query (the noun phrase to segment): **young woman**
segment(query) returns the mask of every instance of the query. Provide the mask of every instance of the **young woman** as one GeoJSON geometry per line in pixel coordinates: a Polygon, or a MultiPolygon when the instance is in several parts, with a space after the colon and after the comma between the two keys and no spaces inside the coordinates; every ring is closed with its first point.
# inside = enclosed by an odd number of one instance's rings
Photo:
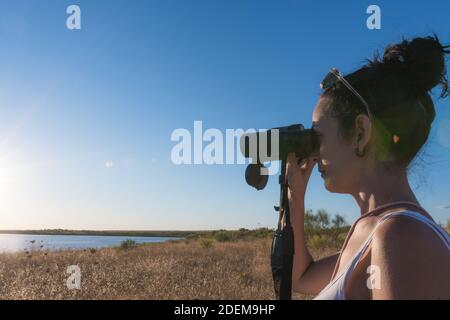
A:
{"type": "MultiPolygon", "coordinates": [[[[295,239],[295,252],[293,270],[293,291],[316,295],[316,299],[450,299],[450,237],[421,206],[410,186],[407,176],[408,168],[427,140],[435,114],[434,106],[429,91],[440,84],[443,88],[441,97],[446,96],[448,87],[445,75],[445,54],[449,52],[436,37],[425,37],[402,42],[386,48],[383,58],[376,58],[360,69],[344,77],[336,69],[332,69],[322,84],[324,90],[313,112],[313,128],[318,135],[320,146],[319,154],[298,165],[294,155],[289,155],[287,173],[291,218],[295,239]],[[309,177],[316,163],[328,191],[352,195],[360,209],[361,215],[352,226],[340,253],[314,261],[307,248],[304,236],[304,197],[309,177]]],[[[444,181],[441,187],[447,187],[444,181]]]]}

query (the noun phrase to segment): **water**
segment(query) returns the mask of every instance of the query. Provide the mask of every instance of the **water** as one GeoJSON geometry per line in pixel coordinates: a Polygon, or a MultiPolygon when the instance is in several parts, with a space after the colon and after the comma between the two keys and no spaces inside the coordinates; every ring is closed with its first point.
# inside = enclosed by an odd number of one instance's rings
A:
{"type": "Polygon", "coordinates": [[[0,252],[13,252],[29,250],[48,250],[71,249],[100,248],[106,247],[119,246],[123,240],[129,239],[133,240],[137,243],[149,243],[164,242],[168,240],[175,240],[181,238],[169,237],[140,237],[118,236],[102,236],[80,235],[34,235],[12,234],[0,234],[0,252]]]}

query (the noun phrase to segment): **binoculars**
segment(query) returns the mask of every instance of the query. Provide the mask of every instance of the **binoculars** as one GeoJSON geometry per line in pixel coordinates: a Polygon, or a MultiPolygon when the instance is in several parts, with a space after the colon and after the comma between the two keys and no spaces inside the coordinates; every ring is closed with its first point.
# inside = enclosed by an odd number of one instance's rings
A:
{"type": "Polygon", "coordinates": [[[262,174],[263,162],[268,161],[275,161],[280,160],[285,162],[289,153],[294,153],[299,160],[307,158],[319,150],[318,136],[313,129],[305,129],[303,125],[299,124],[295,124],[289,126],[273,128],[264,132],[260,132],[248,133],[241,136],[240,141],[240,150],[244,157],[252,159],[252,163],[247,167],[245,175],[247,183],[259,190],[264,189],[268,180],[268,174],[262,174]]]}

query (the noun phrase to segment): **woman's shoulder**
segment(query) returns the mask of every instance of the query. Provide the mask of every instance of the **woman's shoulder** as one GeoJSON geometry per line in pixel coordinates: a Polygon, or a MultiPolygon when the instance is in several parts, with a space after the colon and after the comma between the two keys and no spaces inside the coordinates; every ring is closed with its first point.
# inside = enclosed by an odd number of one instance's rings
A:
{"type": "Polygon", "coordinates": [[[378,226],[374,232],[371,247],[371,265],[375,265],[382,269],[386,287],[394,288],[399,297],[421,296],[425,292],[437,292],[444,293],[448,296],[449,285],[443,286],[443,282],[448,282],[449,278],[448,271],[450,267],[450,252],[449,235],[441,228],[445,235],[439,233],[437,224],[430,220],[420,213],[406,210],[391,216],[378,226]],[[421,288],[422,292],[415,292],[416,288],[421,288]]]}
{"type": "Polygon", "coordinates": [[[450,259],[450,237],[447,232],[428,216],[421,212],[409,210],[402,210],[381,216],[379,224],[374,231],[372,246],[372,250],[382,250],[383,254],[388,255],[402,255],[410,253],[417,257],[434,255],[439,256],[445,253],[450,259]]]}

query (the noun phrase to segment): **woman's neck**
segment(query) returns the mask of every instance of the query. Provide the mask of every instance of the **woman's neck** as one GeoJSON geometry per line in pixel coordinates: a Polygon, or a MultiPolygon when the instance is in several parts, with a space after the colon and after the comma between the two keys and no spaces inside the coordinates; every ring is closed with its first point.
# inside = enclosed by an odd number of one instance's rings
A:
{"type": "Polygon", "coordinates": [[[409,184],[407,177],[406,172],[402,171],[403,172],[374,172],[373,174],[365,175],[361,180],[361,184],[357,191],[352,194],[360,208],[361,215],[373,210],[378,207],[394,202],[403,201],[411,202],[420,205],[409,184]]]}

